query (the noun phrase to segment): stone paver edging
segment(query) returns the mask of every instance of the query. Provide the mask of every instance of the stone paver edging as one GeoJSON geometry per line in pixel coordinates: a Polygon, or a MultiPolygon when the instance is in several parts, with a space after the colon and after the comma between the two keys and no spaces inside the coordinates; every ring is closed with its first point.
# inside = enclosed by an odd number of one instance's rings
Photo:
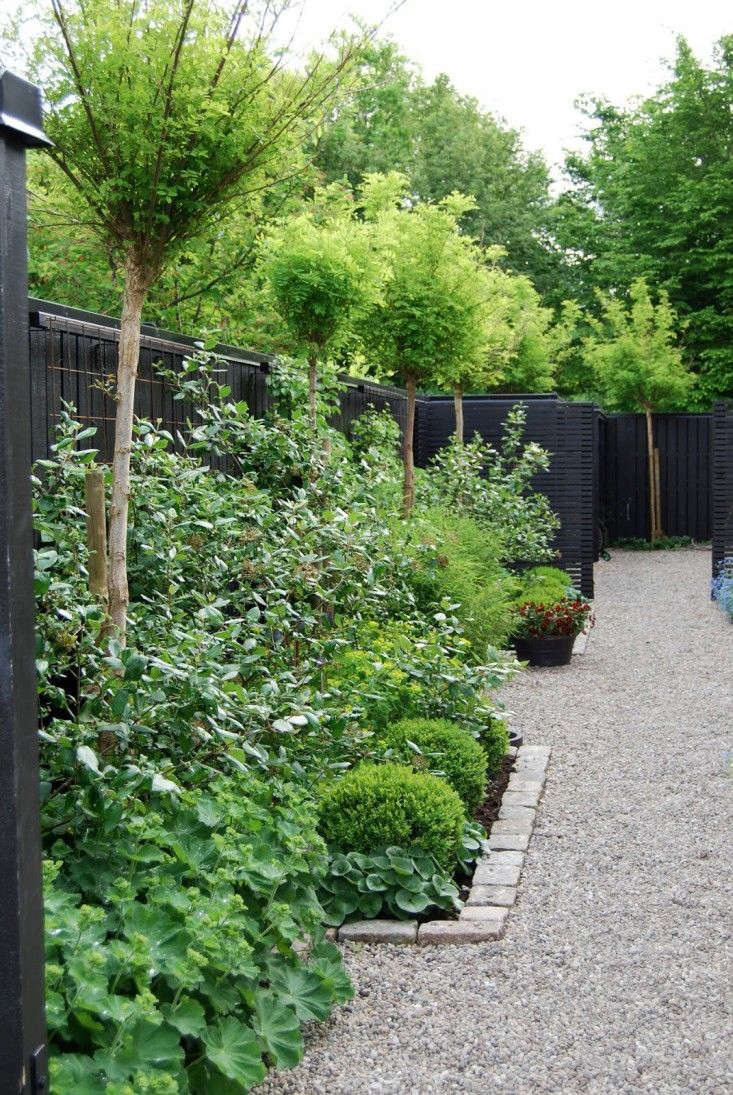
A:
{"type": "Polygon", "coordinates": [[[537,809],[544,788],[551,749],[545,746],[520,746],[516,753],[515,765],[502,799],[500,809],[476,866],[469,895],[457,920],[433,920],[419,925],[416,920],[377,919],[356,921],[342,925],[334,934],[339,941],[378,943],[415,943],[419,945],[469,943],[497,940],[503,936],[510,910],[516,901],[517,889],[535,822],[537,809]]]}

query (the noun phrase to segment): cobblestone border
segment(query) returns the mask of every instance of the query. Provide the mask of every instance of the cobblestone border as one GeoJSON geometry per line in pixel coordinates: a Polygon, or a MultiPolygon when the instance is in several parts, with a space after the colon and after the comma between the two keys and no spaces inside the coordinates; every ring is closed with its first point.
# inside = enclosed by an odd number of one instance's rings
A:
{"type": "Polygon", "coordinates": [[[375,919],[351,922],[337,929],[333,937],[341,941],[372,943],[415,943],[421,945],[482,942],[500,939],[504,934],[510,910],[515,903],[518,885],[536,818],[536,813],[544,788],[551,751],[550,747],[523,745],[516,749],[515,766],[503,796],[500,809],[476,866],[468,899],[457,920],[432,920],[419,925],[416,920],[375,919]]]}

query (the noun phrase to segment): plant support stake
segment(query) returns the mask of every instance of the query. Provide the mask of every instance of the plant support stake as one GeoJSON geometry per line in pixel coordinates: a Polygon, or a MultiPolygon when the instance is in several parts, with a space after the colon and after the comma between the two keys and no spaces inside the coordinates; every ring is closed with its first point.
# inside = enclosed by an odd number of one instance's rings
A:
{"type": "Polygon", "coordinates": [[[46,1057],[43,991],[43,945],[38,740],[35,659],[31,486],[31,436],[28,326],[25,157],[27,148],[49,145],[41,129],[40,89],[7,71],[0,77],[0,888],[0,1092],[28,1095],[49,1091],[46,1057]]]}

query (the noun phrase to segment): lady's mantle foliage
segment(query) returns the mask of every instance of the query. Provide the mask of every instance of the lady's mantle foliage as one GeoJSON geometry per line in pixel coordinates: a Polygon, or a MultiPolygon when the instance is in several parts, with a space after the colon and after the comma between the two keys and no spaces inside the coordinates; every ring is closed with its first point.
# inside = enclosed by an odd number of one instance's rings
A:
{"type": "Polygon", "coordinates": [[[55,1057],[52,1063],[53,1089],[58,1095],[99,1092],[243,1092],[264,1077],[267,1062],[286,1068],[297,1061],[302,1053],[301,1022],[326,1017],[334,1001],[346,999],[352,992],[336,950],[322,939],[322,912],[313,887],[326,871],[325,849],[316,832],[314,808],[302,791],[284,784],[266,785],[244,774],[216,778],[206,790],[176,791],[172,782],[158,780],[159,792],[150,792],[147,778],[135,764],[96,770],[90,765],[79,770],[74,788],[58,785],[45,804],[44,821],[47,843],[46,882],[47,1014],[55,1057]],[[316,941],[306,958],[298,957],[292,943],[310,934],[316,941]]]}

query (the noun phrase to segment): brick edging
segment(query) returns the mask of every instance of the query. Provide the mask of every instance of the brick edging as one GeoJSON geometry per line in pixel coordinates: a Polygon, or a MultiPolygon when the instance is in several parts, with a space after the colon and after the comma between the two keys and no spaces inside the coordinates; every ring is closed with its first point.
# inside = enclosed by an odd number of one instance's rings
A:
{"type": "Polygon", "coordinates": [[[497,820],[493,824],[476,866],[468,898],[457,920],[432,920],[419,925],[416,920],[376,919],[347,923],[334,931],[339,941],[378,943],[416,943],[420,945],[481,942],[500,939],[505,931],[509,913],[516,901],[517,889],[536,819],[536,813],[545,784],[551,751],[550,747],[523,745],[516,750],[515,767],[503,796],[497,820]]]}

